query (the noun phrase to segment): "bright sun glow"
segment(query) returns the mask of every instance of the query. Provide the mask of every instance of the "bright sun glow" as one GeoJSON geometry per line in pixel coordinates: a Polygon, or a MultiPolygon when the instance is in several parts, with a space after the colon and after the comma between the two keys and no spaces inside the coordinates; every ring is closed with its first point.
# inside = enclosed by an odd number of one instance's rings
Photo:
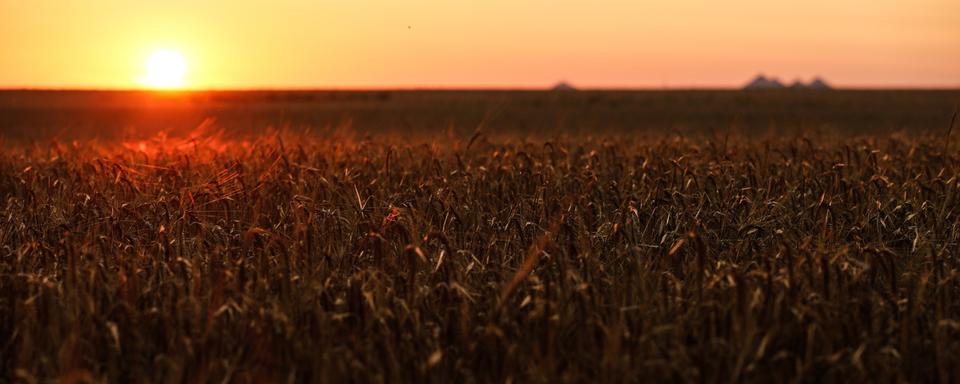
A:
{"type": "Polygon", "coordinates": [[[167,89],[184,87],[185,83],[184,79],[187,69],[187,64],[183,55],[176,51],[170,50],[158,50],[151,54],[146,63],[146,76],[142,81],[144,85],[155,88],[167,89]]]}

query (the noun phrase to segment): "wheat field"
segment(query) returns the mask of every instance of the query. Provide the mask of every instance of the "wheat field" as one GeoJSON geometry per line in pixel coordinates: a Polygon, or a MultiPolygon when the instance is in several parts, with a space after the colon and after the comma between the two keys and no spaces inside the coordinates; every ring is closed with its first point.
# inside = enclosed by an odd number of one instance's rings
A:
{"type": "Polygon", "coordinates": [[[409,139],[337,129],[274,129],[241,138],[208,123],[183,135],[162,135],[140,140],[102,139],[5,141],[0,162],[0,366],[10,382],[310,382],[955,382],[960,379],[960,145],[950,145],[949,124],[918,131],[834,133],[801,129],[762,134],[717,130],[686,134],[663,131],[587,133],[570,131],[534,136],[478,127],[456,134],[409,139]]]}

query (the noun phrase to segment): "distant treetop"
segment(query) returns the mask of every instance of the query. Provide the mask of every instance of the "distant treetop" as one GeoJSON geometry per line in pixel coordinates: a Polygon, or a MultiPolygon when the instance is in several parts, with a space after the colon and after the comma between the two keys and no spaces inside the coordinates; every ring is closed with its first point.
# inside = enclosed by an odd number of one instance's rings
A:
{"type": "Polygon", "coordinates": [[[815,77],[807,86],[808,89],[830,89],[832,88],[826,81],[819,77],[815,77]]]}
{"type": "Polygon", "coordinates": [[[795,90],[804,89],[822,90],[833,89],[826,81],[819,77],[815,77],[808,83],[804,83],[801,79],[797,79],[787,87],[775,77],[768,78],[762,74],[757,75],[757,76],[744,86],[744,89],[782,89],[786,88],[795,90]]]}
{"type": "Polygon", "coordinates": [[[785,87],[778,79],[774,77],[768,78],[762,74],[759,74],[743,88],[748,89],[781,89],[785,87]]]}

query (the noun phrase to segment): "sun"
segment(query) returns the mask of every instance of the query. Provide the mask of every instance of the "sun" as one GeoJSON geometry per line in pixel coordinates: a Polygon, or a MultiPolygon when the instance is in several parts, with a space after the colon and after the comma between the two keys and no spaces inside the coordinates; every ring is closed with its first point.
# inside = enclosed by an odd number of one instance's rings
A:
{"type": "Polygon", "coordinates": [[[146,65],[146,77],[142,79],[142,83],[149,87],[160,89],[169,89],[180,88],[185,85],[185,77],[187,70],[187,64],[186,60],[182,54],[174,50],[162,49],[152,53],[147,60],[146,65]]]}

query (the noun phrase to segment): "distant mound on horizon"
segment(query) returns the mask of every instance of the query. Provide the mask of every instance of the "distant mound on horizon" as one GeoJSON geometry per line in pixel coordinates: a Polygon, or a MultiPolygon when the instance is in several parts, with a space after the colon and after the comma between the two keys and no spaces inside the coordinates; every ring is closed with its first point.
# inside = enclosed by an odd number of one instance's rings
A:
{"type": "Polygon", "coordinates": [[[742,88],[746,90],[763,89],[786,89],[799,90],[803,89],[816,90],[827,90],[832,88],[827,82],[820,77],[814,77],[808,84],[799,79],[796,80],[788,86],[786,86],[773,76],[769,78],[761,74],[759,74],[742,88]]]}
{"type": "Polygon", "coordinates": [[[551,89],[553,91],[576,91],[577,89],[573,86],[567,82],[563,81],[561,81],[552,86],[551,89]]]}

